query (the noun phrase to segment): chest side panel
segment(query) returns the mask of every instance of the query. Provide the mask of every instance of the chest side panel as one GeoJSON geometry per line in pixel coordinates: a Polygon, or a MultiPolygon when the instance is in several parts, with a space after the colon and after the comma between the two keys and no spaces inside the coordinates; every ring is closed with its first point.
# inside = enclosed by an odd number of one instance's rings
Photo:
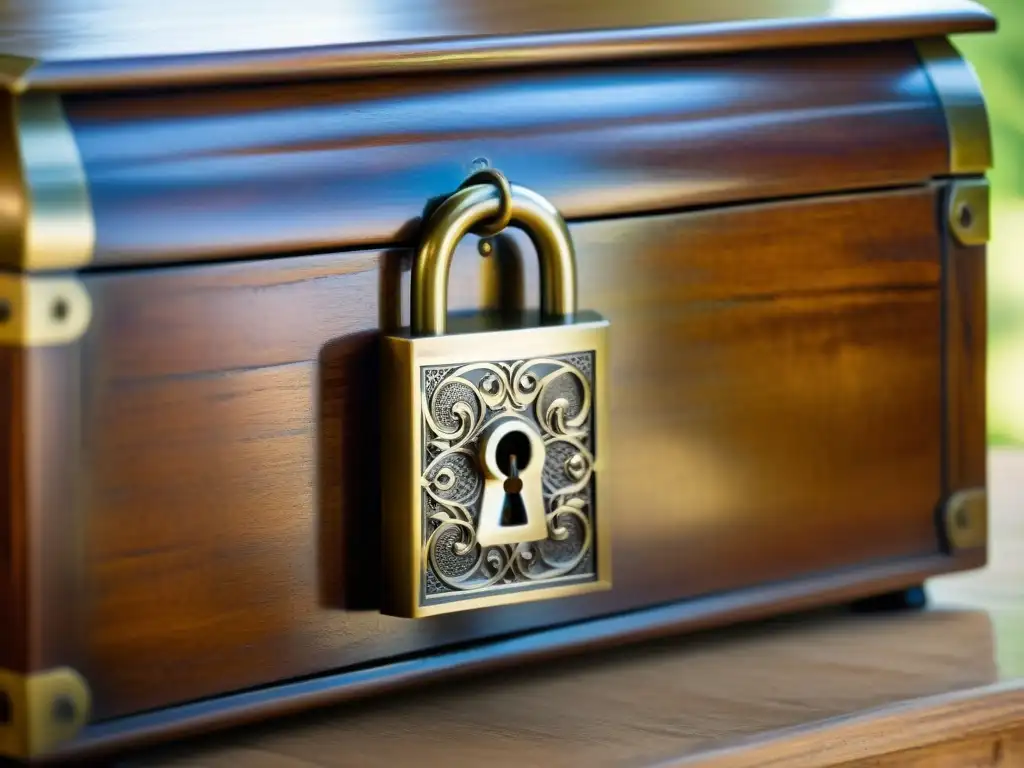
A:
{"type": "MultiPolygon", "coordinates": [[[[378,614],[379,328],[401,314],[398,303],[379,299],[407,290],[406,252],[366,252],[87,276],[95,317],[81,344],[80,491],[75,512],[83,543],[74,594],[83,632],[74,654],[91,686],[99,719],[497,634],[939,551],[932,514],[941,494],[941,267],[933,191],[921,189],[575,225],[582,304],[610,319],[608,379],[613,458],[608,466],[615,577],[612,591],[582,597],[409,622],[378,614]]],[[[537,265],[525,238],[514,234],[486,261],[465,241],[453,270],[451,296],[455,307],[512,302],[536,295],[537,265]],[[496,270],[507,278],[495,292],[496,270]]]]}

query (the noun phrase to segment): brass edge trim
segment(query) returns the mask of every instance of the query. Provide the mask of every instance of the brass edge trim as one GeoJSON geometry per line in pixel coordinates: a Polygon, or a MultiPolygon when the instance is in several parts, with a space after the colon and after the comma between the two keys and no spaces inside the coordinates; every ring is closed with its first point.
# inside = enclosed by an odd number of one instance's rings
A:
{"type": "Polygon", "coordinates": [[[92,316],[92,304],[88,291],[80,281],[72,277],[53,277],[0,274],[0,345],[22,347],[49,346],[72,343],[81,337],[88,329],[92,316]]]}
{"type": "Polygon", "coordinates": [[[984,245],[991,239],[990,188],[987,179],[959,179],[952,185],[947,213],[948,224],[953,235],[960,244],[966,246],[984,245]]]}
{"type": "Polygon", "coordinates": [[[973,488],[956,492],[948,499],[943,509],[943,524],[946,541],[952,551],[983,548],[988,544],[988,510],[987,491],[983,488],[973,488]]]}
{"type": "Polygon", "coordinates": [[[24,199],[22,225],[24,229],[20,266],[27,271],[41,271],[79,268],[91,262],[95,241],[95,227],[86,174],[74,135],[65,115],[60,97],[56,94],[31,92],[17,96],[14,105],[16,144],[19,150],[24,199]]]}
{"type": "Polygon", "coordinates": [[[50,752],[56,747],[75,738],[89,720],[91,705],[91,695],[86,680],[72,668],[64,667],[26,675],[0,669],[0,700],[6,719],[0,723],[0,756],[18,759],[32,758],[50,752]]]}
{"type": "Polygon", "coordinates": [[[40,271],[78,268],[91,262],[95,241],[95,227],[85,171],[74,135],[65,115],[60,96],[53,93],[26,93],[28,72],[36,65],[31,59],[0,56],[0,86],[6,93],[0,92],[0,262],[15,270],[40,271]]]}
{"type": "Polygon", "coordinates": [[[934,88],[944,113],[947,127],[949,147],[949,172],[954,175],[984,173],[993,166],[992,140],[987,110],[980,82],[973,68],[959,53],[947,38],[930,38],[916,41],[915,45],[926,75],[934,88]]]}

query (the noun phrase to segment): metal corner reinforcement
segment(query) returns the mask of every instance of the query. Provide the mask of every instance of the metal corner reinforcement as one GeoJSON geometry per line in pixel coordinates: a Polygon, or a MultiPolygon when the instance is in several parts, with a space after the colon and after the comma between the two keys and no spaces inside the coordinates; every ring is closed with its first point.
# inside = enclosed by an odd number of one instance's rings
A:
{"type": "Polygon", "coordinates": [[[2,274],[0,278],[0,345],[20,347],[48,346],[72,343],[81,337],[89,327],[92,314],[91,299],[84,285],[74,277],[60,277],[2,274]]]}
{"type": "Polygon", "coordinates": [[[25,92],[27,85],[27,77],[31,70],[37,66],[38,60],[28,57],[0,53],[0,90],[13,94],[25,92]]]}
{"type": "Polygon", "coordinates": [[[0,86],[7,92],[0,92],[0,250],[0,263],[9,268],[28,272],[74,269],[90,263],[94,249],[95,228],[86,175],[75,138],[65,116],[61,96],[50,92],[23,92],[24,75],[31,67],[31,61],[6,57],[0,64],[0,86]]]}
{"type": "Polygon", "coordinates": [[[969,549],[978,549],[986,546],[988,538],[988,512],[987,491],[983,488],[973,488],[953,493],[944,506],[943,513],[944,533],[950,549],[954,552],[969,549]]]}
{"type": "Polygon", "coordinates": [[[952,175],[984,173],[992,167],[993,158],[990,128],[986,107],[980,83],[972,67],[946,38],[930,38],[916,41],[918,55],[941,104],[945,116],[949,143],[949,171],[952,175]]]}
{"type": "Polygon", "coordinates": [[[58,668],[52,670],[24,675],[0,669],[0,757],[23,759],[44,755],[59,745],[74,738],[89,720],[91,697],[87,683],[74,669],[58,668]]]}
{"type": "Polygon", "coordinates": [[[987,244],[991,237],[990,190],[988,181],[983,178],[969,178],[954,181],[950,193],[947,214],[950,230],[958,243],[964,246],[975,246],[987,244]]]}

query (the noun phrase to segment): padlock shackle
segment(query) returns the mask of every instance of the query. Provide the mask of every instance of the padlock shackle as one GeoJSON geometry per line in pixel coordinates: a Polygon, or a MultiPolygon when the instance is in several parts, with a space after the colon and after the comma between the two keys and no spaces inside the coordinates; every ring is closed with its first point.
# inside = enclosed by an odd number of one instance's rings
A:
{"type": "MultiPolygon", "coordinates": [[[[413,269],[411,289],[411,333],[418,336],[444,335],[447,325],[449,272],[457,245],[473,228],[497,216],[502,206],[501,191],[490,183],[463,187],[444,201],[424,226],[413,269]]],[[[571,321],[576,311],[577,297],[575,252],[566,223],[558,211],[547,199],[533,191],[513,184],[511,188],[511,224],[523,230],[534,244],[539,258],[541,291],[540,306],[542,322],[558,323],[571,321]]]]}

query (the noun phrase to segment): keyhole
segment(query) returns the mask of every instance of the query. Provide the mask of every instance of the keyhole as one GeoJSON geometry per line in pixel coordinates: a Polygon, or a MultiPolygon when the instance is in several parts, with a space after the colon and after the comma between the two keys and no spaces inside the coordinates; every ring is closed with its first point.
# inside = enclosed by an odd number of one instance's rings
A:
{"type": "Polygon", "coordinates": [[[517,454],[510,454],[508,476],[503,485],[505,496],[499,522],[499,526],[518,526],[525,525],[528,521],[524,503],[521,496],[522,486],[522,481],[519,475],[517,454]]]}
{"type": "Polygon", "coordinates": [[[499,470],[507,476],[511,477],[513,473],[511,465],[513,455],[517,462],[516,467],[518,472],[522,472],[528,467],[532,457],[530,438],[524,431],[511,431],[500,439],[495,452],[495,462],[499,470]]]}

